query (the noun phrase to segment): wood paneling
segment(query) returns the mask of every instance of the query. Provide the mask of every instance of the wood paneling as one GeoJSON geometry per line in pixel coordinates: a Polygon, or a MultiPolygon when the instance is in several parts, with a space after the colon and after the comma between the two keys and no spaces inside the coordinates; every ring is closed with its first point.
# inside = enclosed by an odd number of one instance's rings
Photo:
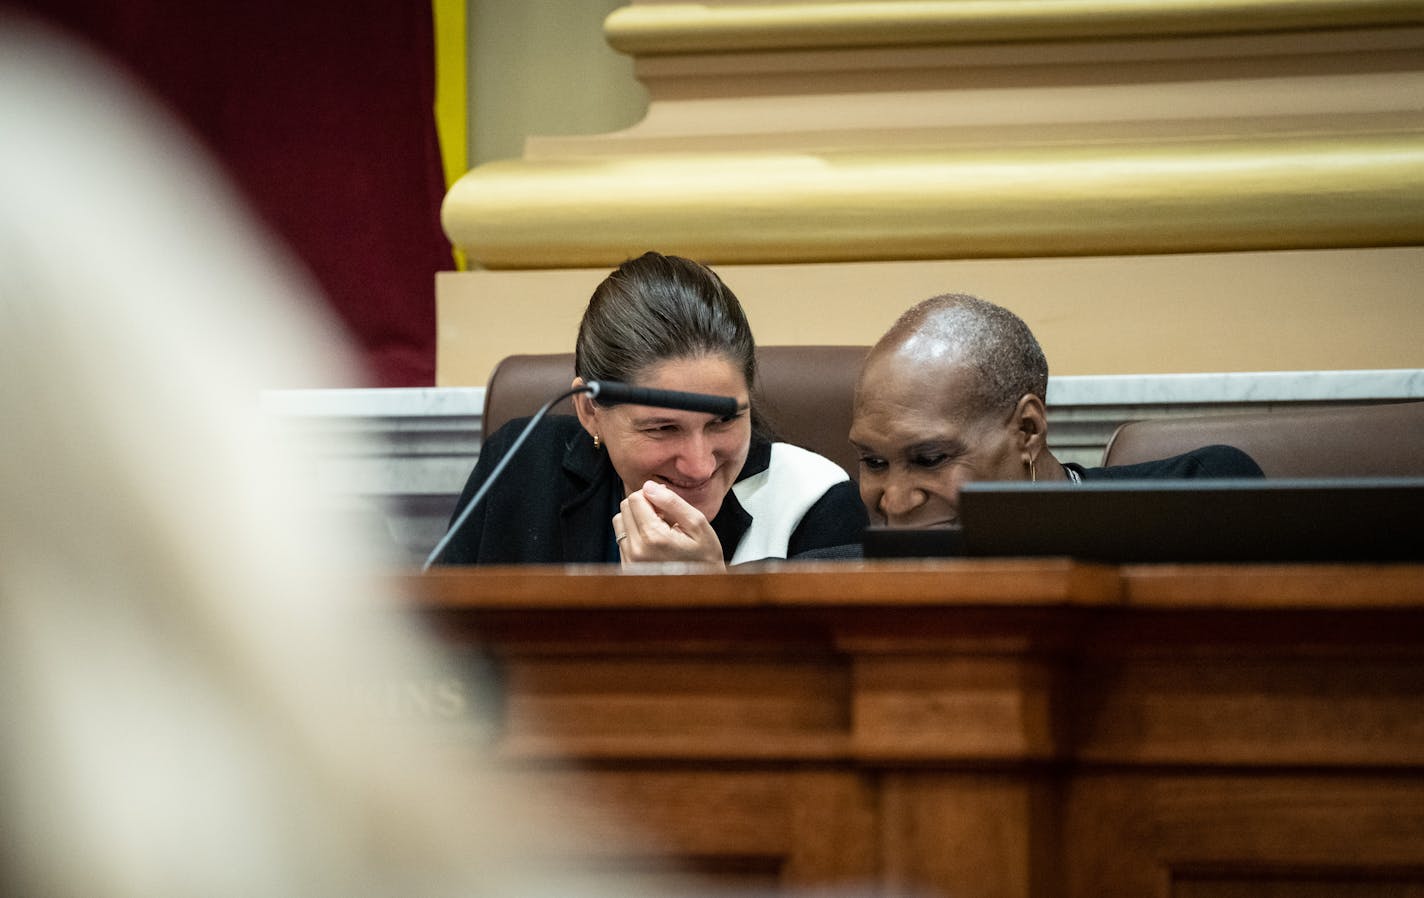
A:
{"type": "Polygon", "coordinates": [[[499,699],[494,744],[506,770],[573,803],[568,826],[597,837],[571,851],[573,861],[667,885],[669,871],[709,878],[718,886],[814,887],[951,896],[1037,898],[1416,895],[1424,885],[1424,566],[1085,566],[1061,560],[988,562],[780,564],[720,575],[620,572],[617,568],[448,570],[408,580],[415,604],[445,638],[492,660],[499,699]]]}
{"type": "Polygon", "coordinates": [[[1160,771],[1080,775],[1072,784],[1064,826],[1075,835],[1066,856],[1069,894],[1109,896],[1241,894],[1248,886],[1273,895],[1317,895],[1326,884],[1354,883],[1360,895],[1398,894],[1389,890],[1424,886],[1424,869],[1419,863],[1424,841],[1424,786],[1417,774],[1388,776],[1361,770],[1345,774],[1275,772],[1174,774],[1160,771]]]}

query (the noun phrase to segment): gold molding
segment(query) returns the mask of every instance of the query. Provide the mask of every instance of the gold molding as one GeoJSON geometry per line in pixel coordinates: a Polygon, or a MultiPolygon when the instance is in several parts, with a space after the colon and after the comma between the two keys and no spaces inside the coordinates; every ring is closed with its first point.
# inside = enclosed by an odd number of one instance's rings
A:
{"type": "Polygon", "coordinates": [[[793,2],[752,4],[644,3],[618,8],[604,21],[605,38],[615,50],[636,56],[694,53],[1129,38],[1139,38],[1322,29],[1424,25],[1424,7],[1416,0],[855,0],[851,2],[793,2]]]}
{"type": "Polygon", "coordinates": [[[441,213],[446,235],[477,265],[489,268],[608,267],[651,247],[721,264],[1105,255],[1413,245],[1424,244],[1424,135],[1394,134],[1350,137],[931,152],[709,154],[495,162],[473,169],[450,190],[441,213]]]}

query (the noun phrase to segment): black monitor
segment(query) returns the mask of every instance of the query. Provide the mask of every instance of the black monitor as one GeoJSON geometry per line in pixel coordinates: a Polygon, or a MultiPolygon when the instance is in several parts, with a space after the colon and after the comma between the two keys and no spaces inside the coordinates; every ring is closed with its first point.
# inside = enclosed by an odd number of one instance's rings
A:
{"type": "Polygon", "coordinates": [[[1345,478],[1339,479],[1259,480],[1106,481],[1082,483],[973,482],[964,486],[959,498],[961,530],[891,530],[872,527],[865,536],[866,557],[1023,556],[1065,556],[1107,562],[1245,562],[1424,561],[1424,478],[1345,478]]]}

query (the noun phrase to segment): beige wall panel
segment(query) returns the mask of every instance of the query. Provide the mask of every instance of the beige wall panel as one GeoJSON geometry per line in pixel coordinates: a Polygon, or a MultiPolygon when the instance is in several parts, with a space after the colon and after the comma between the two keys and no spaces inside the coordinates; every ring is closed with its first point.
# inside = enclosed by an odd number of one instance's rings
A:
{"type": "Polygon", "coordinates": [[[641,117],[647,106],[646,90],[634,79],[632,60],[610,49],[602,35],[602,20],[622,0],[468,0],[469,46],[468,84],[469,158],[474,164],[521,156],[527,135],[562,135],[600,133],[627,126],[641,117]]]}
{"type": "MultiPolygon", "coordinates": [[[[884,331],[899,313],[918,300],[942,292],[972,292],[1008,306],[1025,318],[1043,343],[1055,375],[1239,371],[1424,368],[1424,297],[1424,247],[1151,256],[781,265],[726,265],[717,269],[744,302],[760,343],[868,343],[884,331]]],[[[571,351],[582,308],[607,269],[446,272],[437,280],[438,332],[437,383],[444,386],[482,385],[496,361],[512,353],[571,351]]]]}
{"type": "Polygon", "coordinates": [[[637,60],[637,74],[653,97],[644,119],[615,134],[530,137],[526,159],[641,152],[859,148],[987,146],[1048,142],[1359,133],[1417,128],[1420,122],[1422,27],[1162,40],[1140,40],[993,44],[644,57],[637,60]]]}
{"type": "Polygon", "coordinates": [[[950,291],[974,292],[1017,310],[1039,334],[1057,375],[1424,368],[1424,212],[1424,20],[1418,0],[1005,0],[644,2],[618,7],[603,26],[609,45],[627,54],[651,101],[643,120],[614,133],[572,136],[553,128],[528,140],[523,157],[479,166],[450,191],[442,214],[447,233],[483,271],[444,275],[438,282],[438,383],[476,386],[509,353],[568,351],[591,289],[619,259],[652,247],[710,261],[742,298],[761,343],[868,343],[919,298],[950,291]]]}

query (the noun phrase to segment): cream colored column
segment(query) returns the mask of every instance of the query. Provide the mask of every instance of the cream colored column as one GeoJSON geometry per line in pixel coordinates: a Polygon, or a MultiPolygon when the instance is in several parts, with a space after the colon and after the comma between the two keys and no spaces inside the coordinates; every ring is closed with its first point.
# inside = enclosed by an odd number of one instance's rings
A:
{"type": "Polygon", "coordinates": [[[1424,64],[1422,5],[1381,0],[1101,0],[880,2],[637,4],[617,10],[604,25],[610,44],[632,54],[651,99],[648,115],[631,129],[606,135],[530,139],[522,159],[479,166],[452,188],[443,211],[447,233],[482,269],[439,279],[439,383],[481,383],[495,361],[510,351],[566,351],[587,293],[609,267],[648,248],[681,253],[714,264],[743,299],[762,342],[870,342],[903,308],[935,292],[974,291],[1020,311],[1043,339],[1056,374],[1423,367],[1424,302],[1424,64]]]}

